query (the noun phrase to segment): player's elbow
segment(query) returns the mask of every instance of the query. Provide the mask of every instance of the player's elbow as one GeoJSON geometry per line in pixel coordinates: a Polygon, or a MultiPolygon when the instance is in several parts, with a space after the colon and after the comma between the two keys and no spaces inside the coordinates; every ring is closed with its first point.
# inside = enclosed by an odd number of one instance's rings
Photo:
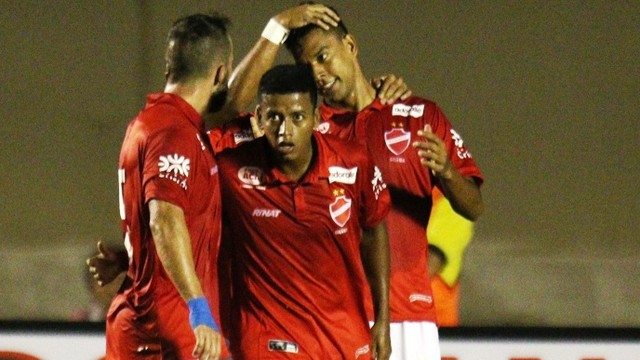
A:
{"type": "Polygon", "coordinates": [[[484,205],[481,198],[480,198],[475,201],[473,201],[463,206],[455,206],[452,202],[452,206],[456,212],[465,218],[470,221],[476,221],[484,212],[484,205]]]}

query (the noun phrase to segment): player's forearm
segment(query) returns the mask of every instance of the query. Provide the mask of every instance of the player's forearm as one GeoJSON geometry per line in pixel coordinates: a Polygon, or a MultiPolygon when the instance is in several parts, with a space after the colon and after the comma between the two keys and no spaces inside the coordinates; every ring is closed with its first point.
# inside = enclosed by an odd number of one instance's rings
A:
{"type": "Polygon", "coordinates": [[[229,86],[228,95],[229,101],[227,105],[229,109],[239,112],[246,112],[255,99],[257,93],[259,82],[264,73],[270,69],[275,62],[280,46],[275,44],[264,38],[260,37],[253,47],[235,68],[230,78],[228,85],[229,86]]]}
{"type": "Polygon", "coordinates": [[[450,178],[441,177],[440,182],[443,193],[447,198],[456,212],[469,220],[473,221],[477,220],[484,211],[484,207],[481,193],[479,187],[473,179],[462,176],[455,168],[451,173],[450,178]]]}
{"type": "Polygon", "coordinates": [[[163,267],[176,288],[185,301],[191,299],[202,296],[203,292],[195,271],[189,234],[186,225],[182,209],[169,203],[158,200],[151,200],[149,204],[150,218],[150,226],[156,247],[157,254],[163,267]]]}
{"type": "Polygon", "coordinates": [[[371,290],[374,305],[375,321],[389,322],[389,283],[390,263],[389,244],[387,232],[384,222],[373,228],[363,229],[363,234],[361,250],[362,259],[365,271],[371,290]]]}

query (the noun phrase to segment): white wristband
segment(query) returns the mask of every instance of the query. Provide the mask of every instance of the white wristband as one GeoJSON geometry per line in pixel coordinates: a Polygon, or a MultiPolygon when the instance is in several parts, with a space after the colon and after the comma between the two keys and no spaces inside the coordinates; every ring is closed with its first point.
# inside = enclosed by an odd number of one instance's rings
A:
{"type": "Polygon", "coordinates": [[[283,44],[286,40],[289,34],[289,30],[273,18],[271,18],[268,23],[265,27],[261,35],[263,37],[273,43],[277,45],[283,44]]]}

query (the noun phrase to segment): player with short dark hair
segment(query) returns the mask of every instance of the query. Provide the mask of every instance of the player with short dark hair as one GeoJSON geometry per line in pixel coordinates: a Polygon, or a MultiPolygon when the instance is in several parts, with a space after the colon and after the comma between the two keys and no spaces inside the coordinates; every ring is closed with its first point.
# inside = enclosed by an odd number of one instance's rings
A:
{"type": "MultiPolygon", "coordinates": [[[[216,267],[221,230],[221,206],[215,160],[208,141],[202,116],[211,108],[212,99],[225,92],[232,59],[230,38],[227,33],[228,20],[218,15],[195,14],[176,21],[168,36],[166,56],[167,81],[163,93],[149,95],[144,110],[129,124],[120,155],[118,175],[120,184],[120,211],[128,260],[128,273],[120,292],[113,300],[107,319],[107,359],[216,359],[229,356],[218,329],[218,289],[216,267]]],[[[88,260],[93,272],[107,256],[101,250],[101,255],[88,260]]]]}
{"type": "Polygon", "coordinates": [[[223,244],[230,247],[231,274],[233,281],[231,342],[235,359],[264,359],[288,354],[311,359],[333,358],[348,359],[387,359],[390,352],[388,328],[388,241],[382,220],[388,211],[389,199],[386,186],[365,147],[314,132],[317,121],[316,88],[310,68],[300,65],[279,65],[268,71],[259,83],[257,118],[265,136],[218,154],[224,213],[223,244]],[[376,307],[373,343],[363,297],[373,297],[376,307]]]}
{"type": "MultiPolygon", "coordinates": [[[[441,110],[435,103],[421,97],[410,97],[391,102],[376,100],[376,90],[366,78],[358,60],[359,49],[354,36],[347,31],[342,20],[334,9],[325,10],[320,4],[302,5],[301,9],[323,9],[325,15],[322,22],[314,22],[301,27],[273,26],[274,31],[268,33],[271,44],[265,41],[256,45],[255,57],[244,59],[244,68],[254,75],[266,70],[275,59],[280,44],[285,44],[291,51],[296,62],[310,65],[323,102],[320,109],[321,122],[318,131],[366,145],[388,183],[392,201],[392,208],[387,219],[391,251],[391,291],[390,296],[391,330],[393,350],[392,359],[440,359],[435,310],[427,271],[427,244],[425,232],[432,203],[431,192],[434,187],[440,188],[456,211],[470,220],[476,220],[484,210],[480,189],[483,177],[461,137],[453,128],[441,110]]],[[[279,18],[274,16],[273,21],[278,22],[279,18]]]]}

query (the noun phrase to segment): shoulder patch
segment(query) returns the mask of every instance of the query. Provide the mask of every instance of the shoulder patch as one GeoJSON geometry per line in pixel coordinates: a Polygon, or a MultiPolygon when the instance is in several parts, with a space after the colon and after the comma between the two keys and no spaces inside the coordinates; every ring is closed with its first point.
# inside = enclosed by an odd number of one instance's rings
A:
{"type": "Polygon", "coordinates": [[[329,122],[322,122],[316,127],[316,131],[317,131],[320,133],[324,134],[328,133],[330,126],[329,122]]]}

